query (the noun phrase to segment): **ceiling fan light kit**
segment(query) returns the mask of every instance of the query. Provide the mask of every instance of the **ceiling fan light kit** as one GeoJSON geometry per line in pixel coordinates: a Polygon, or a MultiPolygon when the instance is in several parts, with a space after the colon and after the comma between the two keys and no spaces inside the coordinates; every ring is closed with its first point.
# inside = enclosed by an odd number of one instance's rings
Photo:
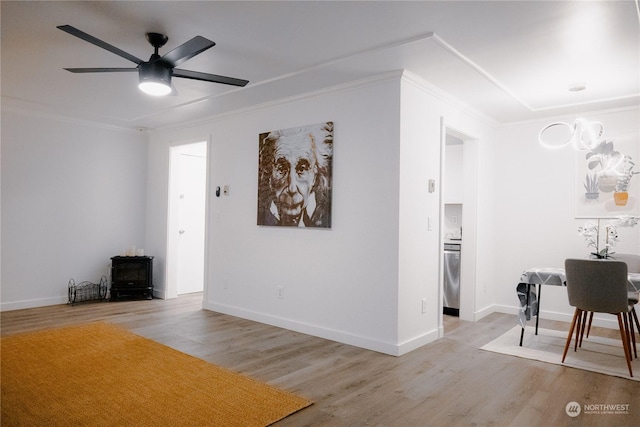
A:
{"type": "Polygon", "coordinates": [[[138,70],[139,78],[139,89],[149,95],[160,96],[168,95],[173,92],[171,81],[172,76],[215,83],[244,87],[249,81],[240,79],[195,71],[176,69],[176,66],[214,46],[214,42],[198,35],[161,57],[158,52],[161,47],[165,45],[169,38],[165,35],[151,32],[146,34],[147,41],[154,47],[154,52],[148,61],[144,61],[122,50],[69,25],[62,25],[57,28],[90,43],[137,64],[137,68],[64,68],[68,71],[75,73],[130,72],[138,70]]]}
{"type": "Polygon", "coordinates": [[[158,52],[161,47],[165,45],[168,40],[168,36],[157,33],[147,33],[146,38],[154,48],[154,52],[151,56],[148,62],[142,62],[138,64],[139,80],[139,89],[145,93],[154,96],[164,96],[172,93],[171,85],[172,65],[162,60],[158,52]]]}
{"type": "Polygon", "coordinates": [[[171,93],[171,81],[172,69],[161,62],[149,62],[145,63],[141,63],[138,67],[139,73],[139,89],[145,93],[155,96],[163,96],[171,93]]]}

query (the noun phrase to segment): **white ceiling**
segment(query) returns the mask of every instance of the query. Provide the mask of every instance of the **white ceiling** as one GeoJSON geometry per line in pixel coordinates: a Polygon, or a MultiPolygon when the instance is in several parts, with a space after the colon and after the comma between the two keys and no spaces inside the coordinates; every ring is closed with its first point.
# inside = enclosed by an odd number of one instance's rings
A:
{"type": "Polygon", "coordinates": [[[90,120],[118,127],[160,129],[335,85],[406,69],[502,124],[577,111],[573,103],[581,102],[580,111],[635,107],[640,106],[640,18],[636,0],[617,1],[317,1],[226,1],[158,1],[60,1],[1,1],[1,92],[3,104],[90,120]],[[62,67],[129,67],[135,64],[55,28],[67,23],[145,60],[154,51],[145,38],[145,32],[162,32],[170,38],[161,55],[199,34],[216,42],[216,46],[181,64],[180,68],[246,79],[251,82],[243,88],[177,78],[173,82],[180,95],[161,98],[148,97],[137,89],[137,73],[71,74],[62,67]],[[587,89],[578,95],[568,91],[569,84],[586,81],[587,89]]]}

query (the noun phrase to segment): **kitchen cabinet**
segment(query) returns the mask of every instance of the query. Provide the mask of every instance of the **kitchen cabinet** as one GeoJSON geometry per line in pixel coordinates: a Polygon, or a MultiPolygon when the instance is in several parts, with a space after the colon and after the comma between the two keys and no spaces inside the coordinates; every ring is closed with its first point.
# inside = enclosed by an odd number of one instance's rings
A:
{"type": "Polygon", "coordinates": [[[463,203],[464,183],[463,158],[463,144],[447,144],[445,150],[445,171],[444,194],[443,193],[445,203],[454,204],[459,204],[463,203]]]}

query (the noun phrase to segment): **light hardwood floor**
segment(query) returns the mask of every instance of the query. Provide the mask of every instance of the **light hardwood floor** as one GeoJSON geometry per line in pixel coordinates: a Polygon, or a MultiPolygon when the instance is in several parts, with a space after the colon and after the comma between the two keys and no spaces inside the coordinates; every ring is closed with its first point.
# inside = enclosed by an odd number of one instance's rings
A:
{"type": "MultiPolygon", "coordinates": [[[[313,400],[313,405],[279,422],[277,426],[557,426],[567,425],[594,426],[640,426],[640,383],[580,370],[481,351],[480,347],[516,325],[515,315],[493,314],[477,322],[466,322],[450,317],[445,318],[445,337],[401,357],[394,357],[202,309],[202,294],[192,294],[169,300],[105,302],[54,306],[5,312],[0,315],[2,336],[29,331],[94,321],[105,321],[120,325],[136,333],[192,355],[313,400]],[[630,413],[626,415],[583,414],[577,418],[568,417],[564,407],[571,401],[587,404],[628,404],[630,413]]],[[[567,331],[568,324],[542,320],[541,326],[567,331]]],[[[597,329],[594,333],[616,337],[608,331],[597,329]]],[[[637,358],[633,365],[640,376],[640,363],[637,358]]]]}

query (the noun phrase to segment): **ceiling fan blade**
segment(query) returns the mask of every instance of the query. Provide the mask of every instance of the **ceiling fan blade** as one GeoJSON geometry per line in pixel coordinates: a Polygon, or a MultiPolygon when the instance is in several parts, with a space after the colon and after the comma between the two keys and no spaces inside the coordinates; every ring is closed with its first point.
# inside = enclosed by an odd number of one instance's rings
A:
{"type": "Polygon", "coordinates": [[[240,79],[212,74],[186,70],[178,69],[173,69],[173,77],[179,77],[224,84],[244,87],[249,81],[240,79]]]}
{"type": "Polygon", "coordinates": [[[133,71],[137,72],[139,70],[136,68],[64,68],[64,69],[73,73],[95,73],[118,72],[133,72],[133,71]]]}
{"type": "Polygon", "coordinates": [[[109,44],[86,33],[72,26],[68,25],[57,26],[59,29],[95,45],[113,53],[126,59],[137,64],[143,62],[142,60],[114,46],[109,44]]]}
{"type": "Polygon", "coordinates": [[[161,59],[175,67],[191,58],[208,49],[216,45],[214,42],[201,36],[197,36],[181,45],[164,55],[161,59]]]}

